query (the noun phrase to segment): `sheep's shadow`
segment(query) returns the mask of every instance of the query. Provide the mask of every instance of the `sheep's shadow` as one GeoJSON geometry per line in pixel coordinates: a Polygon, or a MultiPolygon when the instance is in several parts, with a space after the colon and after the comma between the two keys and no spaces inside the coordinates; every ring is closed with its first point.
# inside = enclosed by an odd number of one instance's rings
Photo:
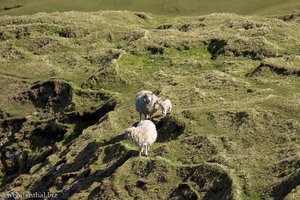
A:
{"type": "Polygon", "coordinates": [[[104,146],[117,143],[123,140],[125,140],[125,135],[126,134],[122,133],[118,135],[117,135],[109,140],[104,142],[102,145],[103,146],[104,146]]]}

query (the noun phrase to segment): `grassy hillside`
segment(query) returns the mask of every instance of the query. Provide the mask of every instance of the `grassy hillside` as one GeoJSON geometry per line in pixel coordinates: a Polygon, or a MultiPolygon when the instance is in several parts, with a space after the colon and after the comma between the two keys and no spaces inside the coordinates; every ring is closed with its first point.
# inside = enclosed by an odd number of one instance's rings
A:
{"type": "Polygon", "coordinates": [[[215,14],[193,17],[171,18],[142,13],[102,11],[89,13],[69,12],[17,17],[11,16],[0,17],[0,117],[1,158],[0,167],[1,192],[22,191],[56,193],[60,199],[131,199],[181,199],[297,199],[300,194],[300,145],[300,91],[300,24],[294,21],[288,22],[277,19],[258,17],[244,17],[232,14],[215,14]],[[124,140],[123,131],[138,121],[139,116],[134,107],[134,99],[137,92],[143,89],[153,90],[159,97],[172,99],[174,111],[163,120],[159,111],[154,119],[159,135],[156,143],[152,146],[148,157],[139,158],[137,148],[132,142],[124,140]]]}
{"type": "Polygon", "coordinates": [[[174,16],[185,15],[197,15],[208,14],[218,12],[227,12],[240,14],[263,15],[285,14],[292,12],[297,9],[300,10],[300,2],[297,0],[270,0],[266,1],[256,0],[217,0],[213,1],[201,0],[190,0],[186,1],[174,0],[154,0],[150,1],[130,0],[90,0],[86,1],[78,0],[42,0],[44,1],[36,0],[5,0],[0,2],[0,15],[16,15],[33,14],[39,12],[70,11],[87,11],[110,10],[118,10],[141,11],[164,15],[174,16]]]}

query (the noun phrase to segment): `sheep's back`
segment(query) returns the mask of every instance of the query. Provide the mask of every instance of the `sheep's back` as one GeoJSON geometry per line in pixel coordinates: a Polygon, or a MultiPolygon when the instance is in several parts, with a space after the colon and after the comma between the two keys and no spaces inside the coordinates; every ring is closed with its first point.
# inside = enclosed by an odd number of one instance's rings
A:
{"type": "Polygon", "coordinates": [[[143,145],[147,140],[147,139],[143,133],[142,133],[140,129],[135,127],[132,127],[127,129],[128,130],[130,129],[131,130],[129,134],[130,136],[130,138],[129,139],[134,142],[137,146],[142,147],[143,145]]]}
{"type": "Polygon", "coordinates": [[[146,143],[151,145],[152,144],[156,141],[157,137],[157,132],[155,124],[149,120],[142,120],[137,126],[136,128],[140,130],[140,132],[144,134],[145,142],[146,143]]]}

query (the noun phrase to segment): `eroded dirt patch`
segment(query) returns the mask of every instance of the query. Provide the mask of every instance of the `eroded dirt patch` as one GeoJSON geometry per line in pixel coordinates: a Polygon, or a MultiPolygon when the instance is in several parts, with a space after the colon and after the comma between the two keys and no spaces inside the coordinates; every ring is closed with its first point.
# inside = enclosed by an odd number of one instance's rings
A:
{"type": "Polygon", "coordinates": [[[22,93],[17,99],[22,100],[28,100],[32,102],[35,107],[40,109],[44,109],[55,112],[55,113],[65,111],[68,107],[72,105],[72,95],[73,89],[68,83],[60,81],[50,80],[48,81],[35,83],[29,90],[22,93]]]}
{"type": "MultiPolygon", "coordinates": [[[[233,189],[233,185],[232,187],[233,181],[227,173],[216,167],[201,165],[194,168],[182,168],[183,171],[188,170],[182,174],[187,175],[183,178],[184,182],[181,184],[188,183],[190,187],[181,187],[182,190],[184,193],[186,188],[190,188],[189,190],[191,194],[195,196],[198,192],[200,199],[232,199],[234,194],[233,189]]],[[[179,189],[178,187],[173,190],[173,192],[179,189]]]]}
{"type": "Polygon", "coordinates": [[[183,134],[185,128],[185,124],[176,118],[172,116],[168,116],[164,118],[163,118],[158,122],[156,126],[158,131],[158,135],[157,142],[164,142],[176,139],[177,138],[182,134],[183,134]]]}
{"type": "Polygon", "coordinates": [[[228,42],[226,40],[218,39],[213,39],[208,43],[208,47],[207,48],[209,52],[210,52],[212,56],[211,59],[215,60],[219,55],[224,55],[225,53],[225,47],[227,46],[228,42]]]}
{"type": "Polygon", "coordinates": [[[49,123],[38,126],[31,132],[30,140],[30,144],[31,148],[35,149],[36,148],[41,148],[47,146],[52,145],[56,142],[63,140],[64,135],[67,131],[67,127],[57,123],[58,122],[52,121],[49,122],[49,123]]]}

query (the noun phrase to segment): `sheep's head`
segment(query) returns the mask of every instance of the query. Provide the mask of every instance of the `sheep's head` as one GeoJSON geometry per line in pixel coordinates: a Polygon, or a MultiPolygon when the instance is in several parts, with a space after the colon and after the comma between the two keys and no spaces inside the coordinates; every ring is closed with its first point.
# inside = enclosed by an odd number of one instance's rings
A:
{"type": "Polygon", "coordinates": [[[127,128],[124,133],[126,139],[132,140],[132,135],[133,129],[136,127],[130,127],[132,128],[127,128]]]}
{"type": "Polygon", "coordinates": [[[143,96],[142,99],[146,104],[149,104],[152,100],[152,94],[150,95],[147,94],[143,96]]]}

